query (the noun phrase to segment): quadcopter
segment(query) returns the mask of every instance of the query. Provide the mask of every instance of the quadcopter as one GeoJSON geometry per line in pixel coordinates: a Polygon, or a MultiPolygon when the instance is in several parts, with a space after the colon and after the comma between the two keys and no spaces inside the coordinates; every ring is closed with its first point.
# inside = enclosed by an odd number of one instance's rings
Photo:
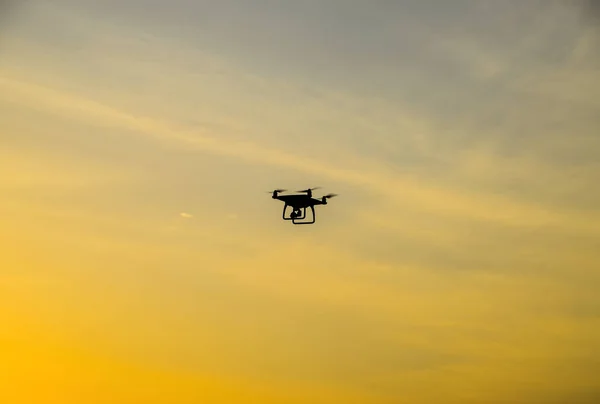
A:
{"type": "Polygon", "coordinates": [[[336,194],[329,194],[324,196],[320,199],[316,199],[312,197],[312,190],[320,188],[318,187],[297,191],[304,194],[280,195],[278,194],[287,190],[283,189],[277,189],[272,192],[272,198],[280,200],[284,202],[284,206],[282,216],[283,220],[291,220],[293,224],[310,224],[315,223],[316,216],[314,206],[317,205],[327,205],[327,199],[338,195],[336,194]],[[310,208],[312,215],[312,221],[306,221],[306,208],[310,208]],[[288,206],[292,208],[292,212],[289,216],[285,216],[288,206]]]}

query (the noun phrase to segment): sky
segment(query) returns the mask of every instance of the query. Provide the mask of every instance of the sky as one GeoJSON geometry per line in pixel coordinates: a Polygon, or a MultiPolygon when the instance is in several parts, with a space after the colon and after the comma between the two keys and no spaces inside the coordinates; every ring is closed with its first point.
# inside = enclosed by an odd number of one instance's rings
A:
{"type": "Polygon", "coordinates": [[[600,31],[600,8],[595,1],[410,1],[140,0],[33,0],[1,3],[0,34],[0,302],[0,401],[10,403],[303,403],[436,404],[471,403],[586,404],[600,401],[600,188],[600,31]],[[281,220],[282,204],[267,193],[276,188],[295,190],[316,186],[315,196],[338,192],[328,205],[317,207],[317,222],[311,226],[295,226],[281,220]]]}

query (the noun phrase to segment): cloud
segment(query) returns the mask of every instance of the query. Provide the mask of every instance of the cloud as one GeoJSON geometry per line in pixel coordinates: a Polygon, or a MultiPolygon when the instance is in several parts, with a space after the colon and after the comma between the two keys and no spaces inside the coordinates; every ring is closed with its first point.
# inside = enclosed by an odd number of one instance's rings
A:
{"type": "MultiPolygon", "coordinates": [[[[84,163],[83,159],[73,156],[66,157],[54,154],[30,150],[25,153],[20,149],[6,146],[0,153],[0,169],[8,174],[0,177],[0,186],[6,191],[46,190],[54,192],[61,190],[68,192],[79,190],[93,190],[97,191],[109,189],[114,191],[120,188],[130,186],[141,178],[134,171],[95,161],[85,160],[86,172],[78,170],[84,163]]],[[[19,136],[12,131],[10,125],[7,125],[5,133],[9,136],[19,136]]]]}
{"type": "MultiPolygon", "coordinates": [[[[587,36],[569,16],[574,13],[566,6],[543,6],[539,4],[519,8],[529,16],[539,15],[535,29],[519,28],[519,33],[506,33],[506,24],[514,24],[516,17],[508,6],[479,6],[474,12],[483,20],[497,14],[490,30],[511,36],[522,35],[527,41],[502,41],[500,36],[477,36],[439,26],[450,34],[430,43],[425,52],[452,75],[451,81],[424,69],[418,76],[420,97],[401,96],[402,91],[372,96],[353,88],[346,91],[334,86],[314,87],[301,79],[289,80],[276,75],[258,74],[221,57],[151,35],[141,36],[133,29],[113,26],[121,35],[103,35],[106,25],[77,13],[61,15],[67,27],[80,20],[90,22],[90,28],[81,32],[87,44],[86,54],[94,63],[82,61],[79,69],[52,61],[56,68],[70,69],[81,81],[80,89],[65,91],[66,83],[53,78],[49,86],[38,86],[21,72],[5,69],[3,85],[17,93],[30,92],[26,104],[45,100],[47,106],[74,119],[90,119],[97,124],[141,133],[173,146],[230,157],[247,163],[285,168],[316,178],[323,177],[392,199],[394,206],[428,212],[439,217],[458,217],[500,225],[558,227],[597,235],[597,212],[573,209],[584,197],[589,208],[600,199],[592,185],[599,169],[593,162],[593,151],[600,148],[592,135],[597,124],[591,113],[595,108],[598,89],[589,85],[594,57],[582,38],[587,36]],[[577,43],[579,65],[551,61],[547,46],[556,35],[561,39],[561,56],[577,43]],[[104,80],[109,92],[94,83],[90,76],[95,72],[98,80],[104,80]],[[565,27],[548,24],[564,15],[565,27]],[[171,62],[159,62],[156,58],[169,54],[171,62]],[[110,51],[111,59],[94,56],[110,51]],[[195,122],[189,117],[200,115],[206,117],[195,122]]],[[[411,4],[410,11],[437,22],[439,15],[411,4]]],[[[367,44],[359,41],[350,45],[361,49],[367,44]]],[[[362,7],[357,3],[346,9],[353,12],[362,7]]],[[[480,21],[468,26],[478,29],[480,21]]]]}
{"type": "MultiPolygon", "coordinates": [[[[555,380],[557,390],[568,388],[568,382],[552,372],[567,363],[585,364],[584,358],[597,352],[592,341],[600,331],[594,323],[571,318],[560,309],[581,298],[581,290],[562,281],[534,274],[507,275],[503,273],[472,273],[459,275],[453,271],[442,273],[429,268],[395,264],[387,267],[363,258],[359,261],[345,250],[336,251],[325,245],[319,246],[308,241],[291,245],[274,242],[271,249],[254,258],[231,262],[222,271],[246,288],[258,289],[288,304],[297,303],[304,313],[319,312],[322,318],[331,312],[337,326],[348,316],[353,324],[364,324],[369,331],[366,337],[358,331],[351,333],[363,342],[372,341],[385,352],[398,352],[398,360],[390,369],[383,363],[374,364],[377,354],[375,346],[371,346],[371,354],[362,356],[356,348],[353,362],[365,363],[362,369],[379,369],[362,375],[350,364],[344,372],[380,388],[395,392],[399,387],[409,397],[414,394],[423,398],[420,390],[435,380],[441,383],[436,391],[441,395],[456,397],[467,385],[481,393],[493,391],[503,397],[506,383],[514,384],[517,402],[527,402],[528,397],[537,395],[536,391],[523,384],[522,380],[533,380],[544,385],[550,380],[555,380]],[[289,260],[300,251],[311,251],[310,264],[305,260],[289,260]],[[415,363],[401,353],[408,350],[414,353],[415,363]]],[[[588,383],[593,377],[583,369],[571,370],[588,383]]],[[[328,356],[343,350],[341,345],[329,349],[328,356]]],[[[594,288],[588,288],[589,295],[593,300],[594,288]]],[[[345,337],[350,341],[355,342],[354,337],[345,337]]]]}
{"type": "Polygon", "coordinates": [[[193,218],[193,215],[188,213],[183,212],[179,215],[183,218],[190,219],[188,218],[193,218]]]}
{"type": "MultiPolygon", "coordinates": [[[[82,19],[92,28],[82,31],[88,45],[89,69],[64,66],[89,85],[82,90],[63,92],[64,84],[56,80],[50,87],[58,90],[48,98],[49,103],[64,95],[64,112],[86,105],[87,115],[170,142],[180,142],[190,148],[240,159],[247,162],[288,168],[316,177],[321,175],[393,198],[398,204],[429,209],[433,214],[459,216],[498,223],[507,220],[515,224],[553,224],[589,231],[588,216],[546,203],[549,179],[560,187],[570,187],[573,176],[580,185],[566,196],[557,192],[553,195],[575,203],[585,187],[589,189],[599,169],[589,164],[599,146],[591,136],[596,126],[592,115],[580,112],[594,109],[597,89],[582,84],[591,80],[576,78],[593,64],[592,53],[579,51],[580,66],[555,64],[546,57],[548,43],[558,35],[565,50],[583,35],[573,18],[565,18],[565,28],[546,23],[573,14],[567,6],[540,7],[541,3],[519,8],[527,15],[540,17],[535,29],[520,26],[518,34],[504,32],[517,20],[509,6],[480,6],[473,12],[483,20],[497,14],[490,29],[495,33],[526,36],[527,42],[498,40],[501,36],[477,36],[439,26],[453,35],[432,41],[426,52],[440,65],[452,72],[452,81],[427,71],[418,75],[420,98],[382,92],[382,97],[363,94],[355,89],[344,91],[334,87],[312,87],[296,77],[296,81],[251,71],[222,58],[149,35],[142,35],[114,26],[122,35],[99,35],[107,29],[102,23],[75,13],[62,15],[67,27],[82,19]],[[100,91],[90,78],[81,75],[84,70],[105,81],[107,88],[117,85],[128,90],[100,91]],[[205,122],[189,122],[199,109],[207,118],[205,122]],[[159,62],[155,59],[169,53],[172,63],[159,62]],[[98,58],[99,51],[111,53],[112,58],[98,58]],[[293,100],[295,107],[282,103],[280,99],[293,100]],[[292,146],[290,139],[301,140],[302,145],[292,146]],[[513,213],[504,215],[506,201],[513,213]],[[151,83],[154,90],[148,94],[146,84],[151,83]],[[178,96],[167,102],[171,93],[176,91],[178,96]],[[580,156],[578,163],[568,154],[580,156]],[[518,180],[519,192],[512,192],[518,180]]],[[[436,13],[412,4],[407,8],[428,21],[441,19],[436,13]]],[[[592,203],[600,197],[591,190],[585,195],[592,203]]],[[[363,7],[357,3],[347,7],[350,14],[363,7]]],[[[350,45],[360,49],[367,45],[359,40],[350,45]]],[[[9,77],[18,78],[20,73],[5,71],[9,77]]],[[[478,29],[480,21],[468,26],[478,29]]],[[[457,12],[451,18],[463,18],[457,12]]],[[[285,6],[276,13],[286,13],[285,6]]]]}
{"type": "MultiPolygon", "coordinates": [[[[500,401],[535,402],[540,386],[562,398],[591,392],[599,332],[597,300],[598,222],[596,88],[591,82],[595,57],[593,36],[582,34],[569,16],[556,25],[565,8],[543,9],[537,19],[532,9],[543,3],[484,3],[473,8],[469,25],[449,23],[467,17],[458,6],[451,21],[414,3],[408,5],[416,32],[427,32],[421,21],[440,21],[436,31],[446,39],[416,42],[431,45],[419,53],[416,44],[396,47],[391,26],[366,39],[350,26],[332,27],[332,31],[353,34],[356,42],[340,36],[312,54],[346,46],[344,54],[328,57],[333,72],[340,60],[374,58],[343,70],[357,85],[344,88],[322,78],[310,85],[269,58],[271,73],[221,55],[157,38],[161,28],[145,26],[153,35],[137,35],[135,26],[106,28],[112,18],[89,18],[89,25],[74,14],[64,20],[38,16],[44,22],[65,30],[23,29],[0,67],[0,102],[31,112],[20,119],[39,122],[30,116],[58,117],[74,134],[61,144],[94,138],[92,145],[121,148],[114,140],[127,135],[129,147],[120,153],[134,165],[136,148],[153,150],[144,184],[151,194],[131,190],[132,199],[115,201],[116,192],[102,196],[119,208],[127,202],[133,214],[110,214],[45,205],[32,197],[2,202],[10,229],[2,244],[15,268],[22,264],[12,247],[17,236],[24,256],[32,256],[31,250],[45,251],[44,273],[56,276],[67,261],[74,267],[64,279],[83,285],[69,291],[94,291],[94,319],[83,321],[86,310],[73,314],[86,339],[100,334],[117,354],[172,370],[193,369],[259,374],[272,381],[256,398],[277,390],[279,401],[286,401],[283,386],[292,379],[308,382],[291,384],[314,392],[315,385],[355,385],[357,398],[368,390],[382,393],[364,398],[364,402],[397,401],[399,391],[410,402],[464,402],[492,396],[500,401]],[[244,200],[245,221],[220,220],[240,207],[240,197],[266,177],[296,183],[315,178],[329,181],[343,196],[327,211],[328,219],[308,228],[278,227],[260,220],[274,211],[259,195],[244,200]],[[366,45],[382,39],[403,58],[400,64],[388,53],[385,64],[394,74],[370,74],[381,58],[366,45]],[[193,216],[204,225],[167,228],[181,205],[184,188],[187,206],[201,206],[193,216]],[[129,344],[134,334],[144,335],[145,344],[129,344]],[[141,219],[137,209],[156,214],[141,219]],[[107,299],[107,288],[120,299],[107,299]]],[[[59,188],[70,171],[85,186],[86,158],[64,167],[50,160],[57,175],[50,181],[43,175],[44,157],[33,156],[20,166],[18,155],[0,165],[3,170],[35,164],[31,189],[45,183],[59,188]]],[[[62,298],[65,309],[69,299],[49,287],[44,295],[32,290],[14,296],[42,296],[50,302],[62,298]]],[[[95,184],[118,176],[119,170],[92,169],[95,184]]],[[[331,388],[319,392],[331,402],[351,393],[331,388]]],[[[0,138],[16,145],[15,131],[0,138]]],[[[305,80],[311,66],[297,65],[305,80]]],[[[53,128],[49,119],[37,135],[53,128]]],[[[361,22],[357,9],[344,8],[361,22]]],[[[32,135],[19,143],[25,152],[32,135]]],[[[155,376],[139,371],[140,380],[155,376]]]]}
{"type": "Polygon", "coordinates": [[[205,130],[191,130],[169,122],[143,116],[136,116],[100,103],[29,82],[21,81],[3,71],[0,80],[0,85],[15,95],[19,95],[24,102],[43,102],[47,108],[75,119],[93,120],[96,125],[119,127],[148,135],[162,142],[182,144],[191,149],[239,158],[250,163],[289,168],[307,173],[326,176],[332,180],[368,188],[373,191],[391,197],[398,203],[406,203],[443,215],[457,215],[467,218],[514,225],[545,226],[558,226],[579,231],[595,233],[599,231],[596,221],[579,214],[548,210],[543,207],[469,190],[459,192],[403,174],[394,174],[373,167],[370,172],[342,166],[334,166],[308,158],[262,146],[249,141],[231,141],[205,130]]]}

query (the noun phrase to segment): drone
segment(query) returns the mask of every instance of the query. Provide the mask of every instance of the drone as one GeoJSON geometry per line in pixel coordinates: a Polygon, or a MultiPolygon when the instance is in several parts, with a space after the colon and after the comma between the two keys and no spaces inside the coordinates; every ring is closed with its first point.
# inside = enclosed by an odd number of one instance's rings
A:
{"type": "Polygon", "coordinates": [[[279,195],[279,193],[288,191],[284,189],[277,189],[272,192],[272,198],[277,199],[284,202],[284,206],[282,216],[283,220],[291,220],[293,224],[314,224],[316,218],[314,206],[317,205],[326,205],[328,199],[338,195],[336,194],[328,194],[321,197],[321,199],[316,199],[312,197],[312,190],[318,189],[320,187],[315,187],[304,190],[296,191],[303,194],[279,195]],[[306,220],[306,208],[310,208],[312,215],[312,220],[306,220]],[[292,208],[292,211],[289,216],[285,216],[288,206],[292,208]]]}

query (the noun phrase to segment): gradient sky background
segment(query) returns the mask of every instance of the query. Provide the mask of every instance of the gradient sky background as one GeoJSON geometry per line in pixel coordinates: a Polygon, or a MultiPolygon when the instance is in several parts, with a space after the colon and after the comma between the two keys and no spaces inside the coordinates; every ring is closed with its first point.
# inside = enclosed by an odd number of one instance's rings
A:
{"type": "Polygon", "coordinates": [[[8,403],[370,403],[508,403],[551,404],[600,402],[600,189],[600,7],[586,1],[438,1],[94,0],[31,0],[20,4],[4,2],[0,30],[0,240],[0,401],[8,403]],[[280,219],[282,205],[265,192],[277,187],[300,189],[310,185],[341,194],[318,212],[315,226],[293,226],[280,219]]]}

